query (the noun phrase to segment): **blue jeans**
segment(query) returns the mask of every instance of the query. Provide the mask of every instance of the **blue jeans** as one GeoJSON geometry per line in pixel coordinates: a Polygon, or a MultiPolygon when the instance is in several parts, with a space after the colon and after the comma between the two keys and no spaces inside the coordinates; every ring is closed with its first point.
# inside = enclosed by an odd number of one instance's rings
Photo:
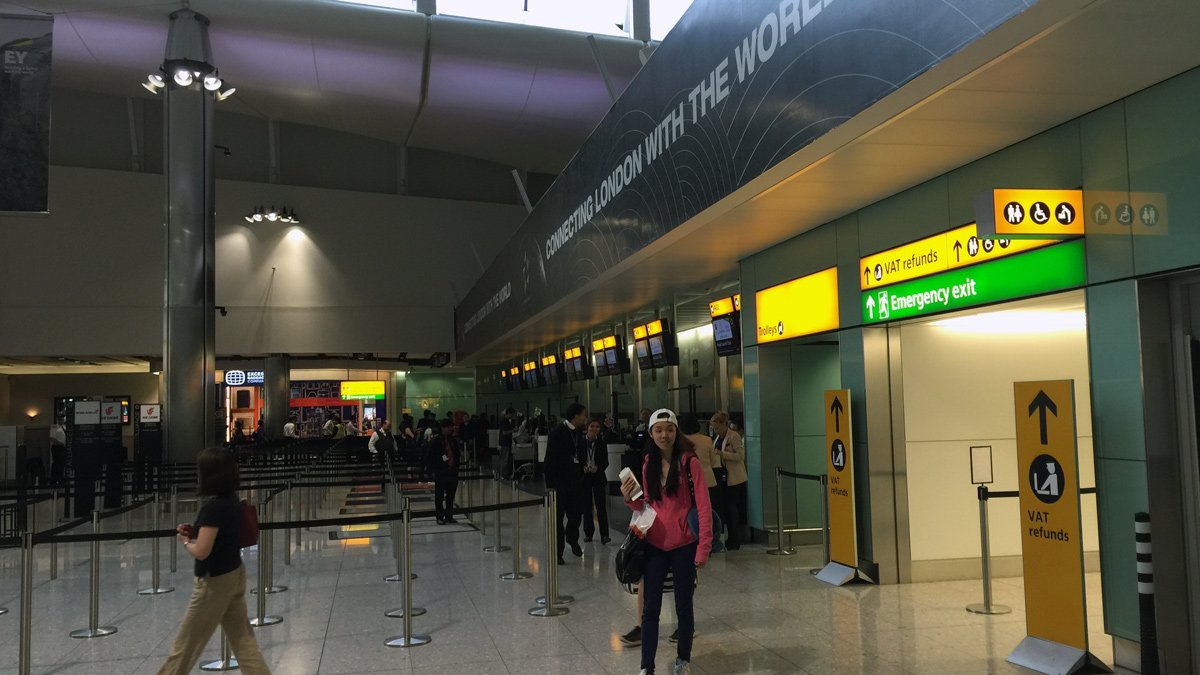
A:
{"type": "Polygon", "coordinates": [[[641,668],[654,672],[659,633],[659,625],[664,583],[668,569],[673,573],[676,615],[678,619],[678,658],[687,661],[691,660],[694,626],[693,598],[696,584],[695,556],[698,544],[693,543],[667,552],[647,544],[643,581],[644,603],[644,614],[642,618],[641,668]]]}

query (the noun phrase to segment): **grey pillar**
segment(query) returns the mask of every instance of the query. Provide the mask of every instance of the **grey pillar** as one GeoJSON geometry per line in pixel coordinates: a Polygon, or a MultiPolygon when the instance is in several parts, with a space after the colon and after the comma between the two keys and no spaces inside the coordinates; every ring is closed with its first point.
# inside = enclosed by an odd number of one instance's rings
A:
{"type": "Polygon", "coordinates": [[[651,39],[650,10],[649,5],[651,0],[632,0],[630,9],[632,25],[631,37],[636,40],[648,43],[651,39]]]}
{"type": "MultiPolygon", "coordinates": [[[[166,192],[166,264],[164,308],[164,397],[165,457],[167,462],[192,460],[199,450],[216,442],[216,419],[214,293],[214,242],[213,99],[198,82],[188,86],[166,86],[164,137],[166,192]]],[[[206,18],[187,9],[172,13],[167,45],[165,78],[172,78],[176,63],[211,63],[206,18]]]]}
{"type": "Polygon", "coordinates": [[[276,355],[268,356],[264,361],[265,376],[264,381],[264,427],[266,435],[270,438],[280,438],[283,433],[283,427],[287,420],[290,410],[290,359],[285,355],[276,355]]]}

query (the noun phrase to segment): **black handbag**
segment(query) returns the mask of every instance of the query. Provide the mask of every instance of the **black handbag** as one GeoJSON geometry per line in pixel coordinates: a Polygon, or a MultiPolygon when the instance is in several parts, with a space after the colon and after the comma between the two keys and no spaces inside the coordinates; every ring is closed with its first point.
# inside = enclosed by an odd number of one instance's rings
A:
{"type": "Polygon", "coordinates": [[[616,579],[623,584],[635,584],[642,579],[645,566],[646,548],[647,544],[631,529],[626,536],[616,555],[615,564],[616,579]]]}

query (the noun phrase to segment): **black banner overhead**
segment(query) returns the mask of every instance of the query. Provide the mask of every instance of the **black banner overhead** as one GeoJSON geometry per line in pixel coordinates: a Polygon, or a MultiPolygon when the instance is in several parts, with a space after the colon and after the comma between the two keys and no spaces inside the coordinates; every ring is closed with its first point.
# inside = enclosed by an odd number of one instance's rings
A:
{"type": "Polygon", "coordinates": [[[53,22],[52,17],[0,15],[0,159],[0,212],[44,213],[48,211],[48,187],[51,65],[53,22]]]}
{"type": "Polygon", "coordinates": [[[564,171],[456,311],[456,343],[460,357],[478,351],[520,323],[601,274],[1033,4],[1031,0],[697,0],[599,124],[564,171]]]}

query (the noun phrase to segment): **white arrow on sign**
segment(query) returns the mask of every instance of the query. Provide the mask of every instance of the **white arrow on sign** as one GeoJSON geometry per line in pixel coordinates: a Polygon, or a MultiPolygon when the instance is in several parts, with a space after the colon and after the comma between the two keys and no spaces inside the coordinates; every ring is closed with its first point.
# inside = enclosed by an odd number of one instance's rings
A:
{"type": "Polygon", "coordinates": [[[874,319],[875,300],[873,295],[869,296],[866,302],[868,313],[870,319],[874,319]]]}

